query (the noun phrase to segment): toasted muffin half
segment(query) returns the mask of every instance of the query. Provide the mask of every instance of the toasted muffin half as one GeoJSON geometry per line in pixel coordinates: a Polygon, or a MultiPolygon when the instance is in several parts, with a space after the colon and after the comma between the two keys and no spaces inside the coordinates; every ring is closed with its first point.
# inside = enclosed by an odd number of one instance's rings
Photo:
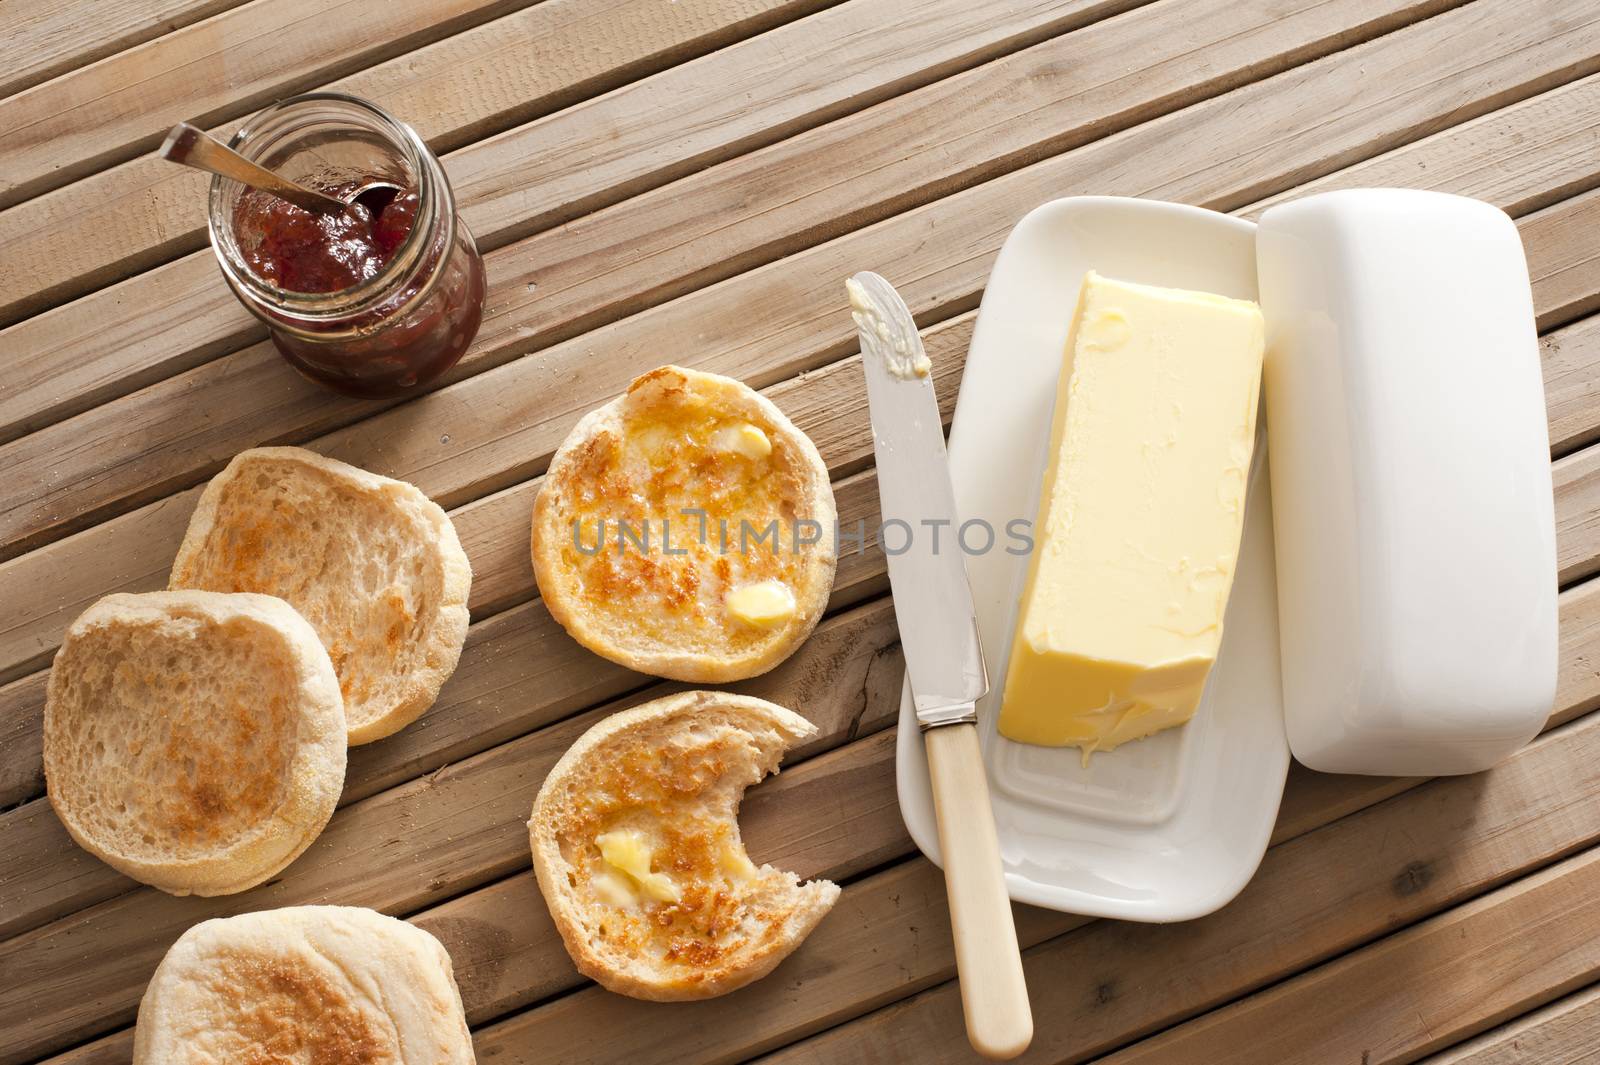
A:
{"type": "Polygon", "coordinates": [[[529,824],[534,867],[542,892],[569,953],[580,971],[614,992],[650,1000],[688,1000],[724,994],[764,976],[797,947],[835,903],[840,889],[828,881],[801,882],[791,873],[749,861],[740,836],[736,813],[745,788],[776,770],[786,748],[816,733],[813,725],[793,712],[764,700],[723,692],[694,691],[661,698],[606,718],[581,737],[552,769],[538,795],[529,824]]]}
{"type": "Polygon", "coordinates": [[[44,716],[43,751],[49,801],[76,843],[123,873],[175,895],[218,895],[243,891],[282,870],[310,844],[330,819],[342,788],[347,756],[343,711],[333,667],[310,625],[283,600],[261,595],[196,592],[114,594],[96,602],[71,625],[52,667],[44,716]]]}
{"type": "Polygon", "coordinates": [[[637,378],[623,396],[583,417],[553,458],[534,508],[531,551],[537,583],[550,614],[580,643],[598,654],[638,671],[691,682],[726,682],[759,674],[776,666],[801,644],[825,611],[835,572],[836,511],[828,471],[812,442],[773,403],[740,382],[721,376],[667,365],[637,378]]]}
{"type": "Polygon", "coordinates": [[[242,451],[209,483],[198,504],[173,565],[169,587],[271,594],[285,599],[313,625],[332,659],[345,704],[349,744],[362,744],[386,737],[415,720],[431,705],[458,663],[469,623],[470,565],[448,515],[414,486],[297,448],[273,447],[242,451]]]}
{"type": "Polygon", "coordinates": [[[472,1065],[474,1054],[449,956],[438,940],[422,929],[362,907],[299,906],[204,921],[189,929],[168,951],[149,984],[138,1009],[133,1065],[472,1065]]]}

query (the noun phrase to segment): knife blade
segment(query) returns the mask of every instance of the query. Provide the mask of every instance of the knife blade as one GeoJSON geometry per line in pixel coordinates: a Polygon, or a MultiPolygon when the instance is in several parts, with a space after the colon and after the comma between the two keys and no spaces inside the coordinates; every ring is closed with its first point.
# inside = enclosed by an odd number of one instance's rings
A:
{"type": "Polygon", "coordinates": [[[963,1011],[970,1044],[984,1057],[1002,1061],[1022,1053],[1032,1039],[1033,1023],[976,725],[975,701],[987,691],[988,683],[965,565],[943,431],[928,360],[908,309],[887,280],[865,271],[846,282],[859,334],[867,383],[883,523],[879,539],[885,553],[915,714],[922,734],[944,868],[963,1011]]]}
{"type": "Polygon", "coordinates": [[[988,691],[988,682],[970,587],[958,538],[960,526],[949,474],[947,450],[929,362],[910,311],[891,285],[878,274],[862,271],[846,282],[858,330],[867,384],[883,522],[880,531],[916,714],[921,727],[974,719],[973,703],[988,691]]]}

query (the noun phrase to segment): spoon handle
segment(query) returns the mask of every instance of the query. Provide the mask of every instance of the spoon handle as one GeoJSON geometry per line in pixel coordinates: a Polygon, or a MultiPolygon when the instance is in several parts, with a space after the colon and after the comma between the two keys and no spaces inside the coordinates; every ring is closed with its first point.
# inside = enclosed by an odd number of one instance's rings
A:
{"type": "Polygon", "coordinates": [[[229,178],[279,197],[303,209],[320,214],[342,213],[347,205],[339,200],[296,183],[256,164],[189,123],[180,123],[174,126],[158,151],[160,157],[175,162],[229,178]]]}

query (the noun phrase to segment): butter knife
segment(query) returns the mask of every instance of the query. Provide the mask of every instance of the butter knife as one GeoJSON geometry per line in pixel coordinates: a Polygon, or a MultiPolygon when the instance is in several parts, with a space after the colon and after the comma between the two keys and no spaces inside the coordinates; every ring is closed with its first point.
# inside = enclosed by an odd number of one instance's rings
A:
{"type": "Polygon", "coordinates": [[[1033,1025],[976,728],[975,702],[988,691],[988,681],[959,536],[960,527],[930,363],[909,310],[891,285],[876,273],[861,272],[845,283],[859,335],[868,393],[882,516],[879,541],[886,555],[895,611],[917,720],[923,734],[939,832],[966,1028],[973,1048],[989,1059],[1008,1059],[1023,1052],[1031,1040],[1033,1025]]]}

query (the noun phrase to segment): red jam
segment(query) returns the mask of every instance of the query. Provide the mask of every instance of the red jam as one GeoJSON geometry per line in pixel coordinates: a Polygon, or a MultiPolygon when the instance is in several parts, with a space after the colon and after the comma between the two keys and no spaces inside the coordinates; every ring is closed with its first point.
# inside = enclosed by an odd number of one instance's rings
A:
{"type": "MultiPolygon", "coordinates": [[[[319,327],[302,323],[298,331],[278,326],[269,312],[273,341],[285,358],[306,376],[347,394],[370,398],[400,395],[444,373],[462,356],[480,326],[485,287],[482,261],[464,224],[456,217],[453,240],[446,241],[444,226],[429,223],[414,268],[362,308],[319,327]]],[[[343,214],[322,216],[299,208],[268,194],[249,189],[239,197],[231,219],[244,260],[253,275],[281,290],[308,294],[341,293],[377,278],[405,244],[418,222],[419,198],[417,190],[378,185],[354,195],[360,184],[324,190],[350,204],[343,214]]]]}
{"type": "Polygon", "coordinates": [[[252,189],[242,195],[236,209],[236,230],[259,234],[259,240],[243,249],[247,263],[257,276],[285,290],[306,293],[333,293],[370,280],[387,264],[408,236],[415,221],[418,199],[415,191],[378,186],[351,201],[343,214],[317,215],[273,196],[252,189]]]}

